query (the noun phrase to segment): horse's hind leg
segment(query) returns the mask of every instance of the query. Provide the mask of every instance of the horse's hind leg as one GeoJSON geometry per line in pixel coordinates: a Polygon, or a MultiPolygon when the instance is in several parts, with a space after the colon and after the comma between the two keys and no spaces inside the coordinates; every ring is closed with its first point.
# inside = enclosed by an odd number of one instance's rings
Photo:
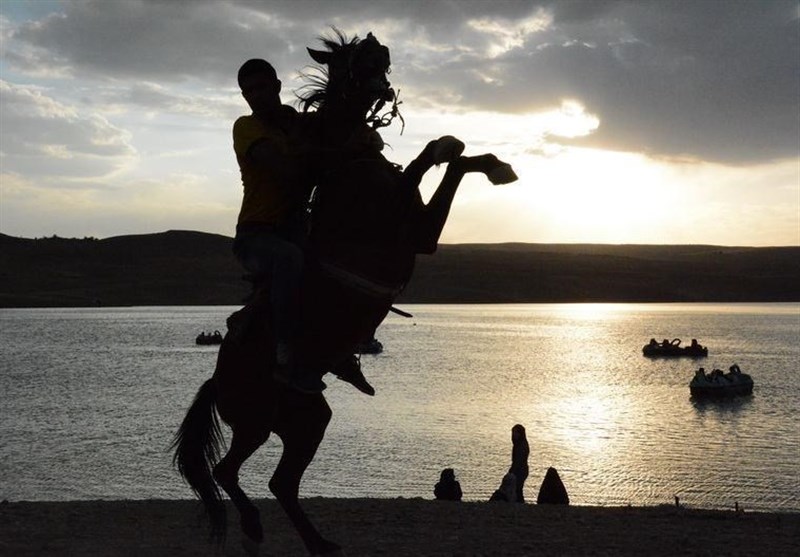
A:
{"type": "Polygon", "coordinates": [[[319,395],[294,407],[292,416],[287,416],[282,428],[275,430],[281,437],[284,447],[282,456],[269,485],[271,490],[297,530],[307,549],[313,555],[340,555],[340,546],[323,538],[308,518],[298,502],[299,484],[306,469],[313,459],[331,416],[331,411],[323,397],[319,395]]]}
{"type": "Polygon", "coordinates": [[[230,448],[227,453],[214,468],[213,475],[216,481],[228,495],[240,513],[240,524],[242,531],[251,542],[261,543],[264,537],[259,511],[239,485],[238,473],[242,465],[269,437],[269,430],[257,432],[257,431],[239,428],[234,428],[230,448]]]}

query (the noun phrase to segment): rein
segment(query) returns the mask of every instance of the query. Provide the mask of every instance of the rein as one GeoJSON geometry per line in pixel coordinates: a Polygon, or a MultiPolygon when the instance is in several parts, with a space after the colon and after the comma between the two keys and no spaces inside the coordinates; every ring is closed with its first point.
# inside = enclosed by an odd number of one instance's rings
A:
{"type": "Polygon", "coordinates": [[[395,117],[399,117],[401,124],[401,130],[400,135],[402,135],[405,127],[405,121],[399,111],[399,106],[403,102],[399,100],[400,88],[394,96],[391,109],[382,115],[379,115],[380,110],[382,110],[386,103],[385,99],[380,99],[374,106],[366,118],[366,123],[374,129],[390,126],[395,117]]]}

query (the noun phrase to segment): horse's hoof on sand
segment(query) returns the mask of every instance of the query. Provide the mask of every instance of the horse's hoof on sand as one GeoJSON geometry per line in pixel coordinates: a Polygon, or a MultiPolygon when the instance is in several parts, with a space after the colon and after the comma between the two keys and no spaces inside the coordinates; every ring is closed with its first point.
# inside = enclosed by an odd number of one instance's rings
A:
{"type": "Polygon", "coordinates": [[[518,180],[518,177],[512,168],[510,164],[502,163],[491,169],[487,176],[490,182],[494,185],[498,185],[507,184],[518,180]]]}

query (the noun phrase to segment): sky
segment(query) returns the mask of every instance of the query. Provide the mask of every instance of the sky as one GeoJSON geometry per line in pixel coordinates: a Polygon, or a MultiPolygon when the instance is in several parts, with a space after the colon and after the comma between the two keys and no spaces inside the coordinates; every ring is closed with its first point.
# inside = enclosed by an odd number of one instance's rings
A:
{"type": "MultiPolygon", "coordinates": [[[[392,51],[391,85],[400,92],[405,128],[396,123],[382,130],[388,159],[407,165],[429,140],[449,133],[465,141],[467,156],[491,151],[513,165],[520,178],[517,183],[492,187],[484,177],[468,176],[460,188],[441,240],[445,243],[479,242],[705,244],[736,246],[800,245],[800,0],[518,0],[332,1],[180,0],[26,1],[0,0],[0,232],[14,236],[106,237],[192,229],[233,237],[242,191],[231,139],[232,121],[249,111],[236,86],[236,72],[243,61],[257,56],[272,61],[284,83],[283,101],[291,104],[312,61],[306,51],[336,27],[349,36],[373,34],[392,51]]],[[[436,168],[427,175],[421,189],[427,199],[444,173],[436,168]]]]}

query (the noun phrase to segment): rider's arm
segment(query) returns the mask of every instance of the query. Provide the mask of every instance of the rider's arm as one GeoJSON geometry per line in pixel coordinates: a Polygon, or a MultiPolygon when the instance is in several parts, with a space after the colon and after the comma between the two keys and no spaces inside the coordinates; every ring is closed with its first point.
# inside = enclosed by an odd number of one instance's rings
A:
{"type": "Polygon", "coordinates": [[[257,118],[251,116],[238,119],[234,125],[233,133],[234,149],[240,162],[258,168],[263,172],[279,179],[283,178],[290,179],[293,166],[290,154],[288,138],[279,129],[271,129],[260,122],[257,118]]]}

